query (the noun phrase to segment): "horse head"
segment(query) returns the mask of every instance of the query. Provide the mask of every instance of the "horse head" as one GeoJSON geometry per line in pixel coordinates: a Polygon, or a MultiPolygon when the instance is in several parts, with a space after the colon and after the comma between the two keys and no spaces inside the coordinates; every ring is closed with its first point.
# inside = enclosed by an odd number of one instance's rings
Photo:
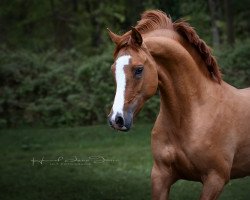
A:
{"type": "Polygon", "coordinates": [[[155,94],[157,90],[158,82],[158,77],[157,72],[154,61],[151,56],[146,47],[144,43],[141,35],[139,31],[132,27],[132,30],[128,32],[128,34],[121,36],[116,35],[110,31],[109,32],[111,39],[116,45],[116,50],[114,56],[115,61],[111,68],[116,84],[116,92],[114,101],[113,106],[110,113],[108,117],[110,126],[117,130],[127,131],[131,128],[133,121],[134,116],[136,116],[144,105],[145,101],[155,94]]]}

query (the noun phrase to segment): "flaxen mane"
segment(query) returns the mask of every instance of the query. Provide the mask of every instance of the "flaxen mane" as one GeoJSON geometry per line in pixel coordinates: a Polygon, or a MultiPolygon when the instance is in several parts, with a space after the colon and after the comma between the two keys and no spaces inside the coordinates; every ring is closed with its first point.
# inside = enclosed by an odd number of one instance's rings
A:
{"type": "MultiPolygon", "coordinates": [[[[204,61],[211,76],[220,83],[221,81],[221,74],[215,58],[213,57],[210,49],[203,40],[199,38],[199,37],[193,28],[186,22],[182,20],[173,23],[171,19],[163,12],[158,10],[151,10],[143,13],[140,20],[135,27],[141,34],[143,34],[159,29],[167,29],[172,30],[176,32],[188,41],[197,51],[201,57],[204,61]]],[[[131,31],[129,31],[120,37],[120,41],[115,50],[115,54],[117,54],[119,50],[127,45],[130,37],[131,31]]]]}

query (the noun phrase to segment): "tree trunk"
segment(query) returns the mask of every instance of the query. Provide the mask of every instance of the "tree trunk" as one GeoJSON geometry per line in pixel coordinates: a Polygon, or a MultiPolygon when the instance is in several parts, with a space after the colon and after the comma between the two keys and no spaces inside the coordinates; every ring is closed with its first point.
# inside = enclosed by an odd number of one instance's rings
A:
{"type": "Polygon", "coordinates": [[[101,29],[100,24],[97,19],[98,17],[93,10],[98,9],[98,0],[97,2],[89,0],[90,1],[86,1],[85,6],[87,11],[91,17],[90,16],[90,21],[92,26],[91,37],[91,43],[92,47],[99,47],[102,42],[101,33],[101,29]]]}
{"type": "Polygon", "coordinates": [[[52,20],[54,28],[54,36],[55,46],[60,50],[67,48],[69,48],[72,46],[71,35],[71,31],[70,31],[68,23],[69,23],[71,16],[69,12],[66,8],[70,5],[70,2],[65,1],[61,1],[60,4],[55,4],[54,0],[50,0],[50,4],[52,16],[53,19],[52,20]]]}
{"type": "Polygon", "coordinates": [[[56,14],[57,16],[55,9],[55,7],[54,0],[50,0],[50,6],[52,15],[52,19],[51,22],[53,23],[54,33],[54,42],[56,47],[57,43],[56,45],[57,32],[57,19],[55,18],[57,18],[56,14]]]}
{"type": "Polygon", "coordinates": [[[213,46],[214,47],[219,47],[220,43],[220,39],[219,30],[217,23],[218,19],[218,14],[217,14],[218,12],[216,8],[218,4],[217,5],[217,0],[208,0],[208,3],[211,15],[212,30],[213,46]]]}
{"type": "Polygon", "coordinates": [[[225,12],[226,23],[227,33],[227,41],[229,45],[233,46],[235,42],[234,30],[234,26],[233,23],[234,19],[232,9],[232,4],[231,0],[224,0],[225,12]]]}
{"type": "Polygon", "coordinates": [[[72,0],[73,7],[73,11],[76,13],[78,10],[78,0],[72,0]]]}

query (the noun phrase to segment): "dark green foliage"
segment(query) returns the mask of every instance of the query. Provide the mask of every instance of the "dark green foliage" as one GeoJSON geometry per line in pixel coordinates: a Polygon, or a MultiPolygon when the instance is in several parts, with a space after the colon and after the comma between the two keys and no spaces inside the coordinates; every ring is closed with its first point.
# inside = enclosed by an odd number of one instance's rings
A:
{"type": "Polygon", "coordinates": [[[109,73],[108,74],[111,61],[110,56],[112,54],[109,50],[103,55],[84,59],[74,51],[69,51],[59,54],[55,51],[51,51],[38,54],[27,51],[7,52],[1,52],[1,66],[0,70],[1,88],[2,93],[0,102],[1,124],[16,125],[24,123],[26,124],[63,125],[88,124],[102,121],[105,116],[105,106],[108,100],[111,103],[112,94],[111,77],[109,73]]]}
{"type": "Polygon", "coordinates": [[[228,47],[217,53],[219,59],[219,64],[221,65],[222,71],[224,75],[224,79],[233,85],[239,88],[248,87],[250,86],[250,59],[249,61],[250,55],[250,40],[245,40],[247,41],[241,42],[234,47],[228,47]]]}

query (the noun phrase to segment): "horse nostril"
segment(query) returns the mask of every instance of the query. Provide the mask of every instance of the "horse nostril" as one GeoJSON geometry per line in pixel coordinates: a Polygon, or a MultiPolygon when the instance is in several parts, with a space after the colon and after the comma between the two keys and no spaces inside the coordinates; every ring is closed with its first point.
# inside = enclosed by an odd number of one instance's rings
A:
{"type": "Polygon", "coordinates": [[[115,121],[115,122],[119,127],[123,127],[124,125],[124,121],[123,117],[119,116],[116,116],[115,121]]]}

